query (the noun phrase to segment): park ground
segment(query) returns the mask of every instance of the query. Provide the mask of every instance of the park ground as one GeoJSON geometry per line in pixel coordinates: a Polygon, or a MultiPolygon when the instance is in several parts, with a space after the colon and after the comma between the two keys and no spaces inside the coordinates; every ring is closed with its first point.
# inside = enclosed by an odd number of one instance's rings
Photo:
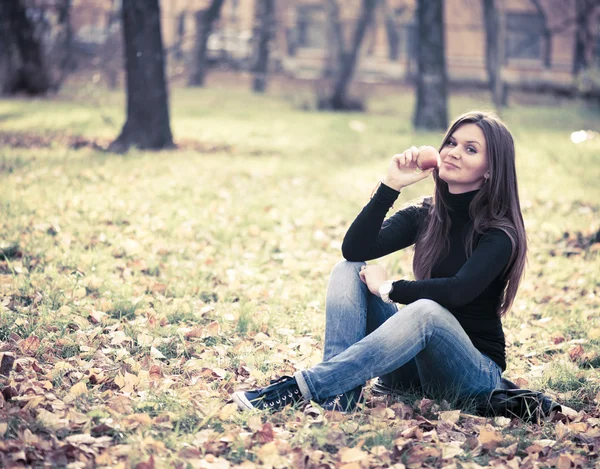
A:
{"type": "MultiPolygon", "coordinates": [[[[501,113],[516,138],[521,201],[530,246],[526,276],[511,313],[504,320],[509,365],[505,375],[525,387],[543,391],[568,407],[563,417],[537,425],[501,418],[477,417],[447,401],[431,401],[415,395],[383,400],[369,396],[365,407],[355,414],[323,413],[317,406],[270,415],[239,413],[228,397],[238,387],[268,384],[270,379],[319,362],[324,332],[324,297],[330,268],[341,259],[340,246],[345,231],[384,173],[390,156],[412,145],[439,145],[441,133],[413,132],[410,121],[414,101],[410,89],[389,89],[369,97],[367,114],[314,113],[310,90],[280,89],[261,97],[239,88],[171,89],[171,122],[178,149],[156,152],[132,150],[123,156],[102,151],[118,133],[125,117],[123,94],[82,85],[47,99],[6,98],[0,101],[0,428],[0,461],[9,467],[192,467],[415,467],[585,467],[597,464],[600,445],[600,290],[598,283],[600,268],[600,136],[575,145],[571,140],[573,130],[600,130],[600,113],[580,101],[512,105],[501,113]]],[[[450,114],[491,107],[486,94],[461,94],[450,97],[450,114]]],[[[411,278],[410,251],[381,260],[397,278],[411,278]]],[[[407,188],[397,206],[432,191],[429,181],[407,188]]]]}

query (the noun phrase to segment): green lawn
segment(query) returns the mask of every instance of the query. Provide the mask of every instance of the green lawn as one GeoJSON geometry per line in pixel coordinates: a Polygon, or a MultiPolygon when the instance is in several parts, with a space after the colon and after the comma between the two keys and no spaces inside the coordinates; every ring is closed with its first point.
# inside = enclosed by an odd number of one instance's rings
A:
{"type": "MultiPolygon", "coordinates": [[[[171,90],[172,129],[180,150],[151,153],[132,150],[126,155],[107,154],[88,146],[72,149],[67,143],[78,136],[104,144],[117,135],[124,119],[122,94],[81,88],[46,100],[4,99],[0,104],[0,243],[19,247],[0,257],[0,354],[17,358],[9,377],[0,376],[0,435],[0,462],[15,461],[41,467],[45,459],[61,467],[76,461],[110,467],[131,467],[153,456],[156,467],[225,467],[249,461],[258,466],[285,467],[357,464],[353,467],[404,465],[441,467],[450,462],[485,465],[512,460],[524,465],[538,459],[542,466],[593,464],[591,445],[600,438],[599,383],[596,367],[600,367],[600,244],[592,242],[600,228],[600,137],[575,146],[569,133],[582,129],[600,130],[600,115],[575,102],[545,107],[510,106],[502,115],[516,137],[521,200],[530,244],[528,271],[512,312],[504,321],[508,344],[508,376],[531,388],[543,390],[575,409],[571,422],[538,426],[462,415],[455,424],[452,403],[409,400],[388,403],[373,401],[358,415],[342,416],[290,410],[273,416],[239,414],[227,400],[231,390],[244,383],[263,385],[274,375],[287,374],[320,361],[324,328],[324,298],[329,270],[341,257],[339,247],[346,228],[369,198],[372,187],[384,175],[390,156],[412,145],[439,145],[441,133],[414,133],[410,126],[413,96],[380,94],[369,101],[370,114],[313,113],[297,109],[304,97],[285,92],[259,97],[240,90],[171,90]]],[[[484,99],[456,95],[450,101],[451,116],[475,108],[492,108],[484,99]]],[[[381,260],[398,276],[411,277],[410,251],[381,260]]],[[[426,181],[406,190],[397,206],[432,190],[426,181]]]]}

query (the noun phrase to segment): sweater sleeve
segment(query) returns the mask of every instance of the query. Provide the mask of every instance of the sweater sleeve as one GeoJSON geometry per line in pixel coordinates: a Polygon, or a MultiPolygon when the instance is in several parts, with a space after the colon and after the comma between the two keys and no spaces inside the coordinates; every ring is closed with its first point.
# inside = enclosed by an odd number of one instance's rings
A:
{"type": "Polygon", "coordinates": [[[510,260],[512,252],[512,244],[507,234],[501,230],[495,229],[482,236],[475,250],[455,276],[446,278],[438,278],[412,281],[400,280],[393,283],[393,290],[389,297],[394,301],[403,304],[409,304],[419,299],[430,299],[447,308],[461,307],[476,299],[501,273],[510,260]]]}
{"type": "Polygon", "coordinates": [[[422,208],[415,206],[411,206],[399,211],[391,217],[384,221],[386,215],[398,196],[399,192],[385,185],[381,184],[370,201],[363,209],[351,225],[344,238],[342,246],[342,254],[347,261],[367,261],[381,257],[409,246],[415,242],[417,230],[422,208]]]}

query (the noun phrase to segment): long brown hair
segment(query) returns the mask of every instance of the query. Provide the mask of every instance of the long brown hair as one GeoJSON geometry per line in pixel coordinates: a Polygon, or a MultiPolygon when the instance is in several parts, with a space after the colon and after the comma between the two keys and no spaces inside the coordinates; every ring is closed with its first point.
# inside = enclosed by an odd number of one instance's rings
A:
{"type": "MultiPolygon", "coordinates": [[[[509,310],[514,300],[523,275],[526,261],[527,241],[519,200],[515,163],[515,149],[512,135],[504,123],[493,113],[474,111],[459,116],[450,126],[442,142],[440,150],[445,146],[448,140],[460,126],[470,123],[477,125],[484,133],[487,145],[489,179],[480,189],[469,206],[469,213],[474,222],[465,240],[465,253],[470,257],[477,242],[481,235],[494,228],[503,230],[511,240],[512,252],[510,259],[503,273],[505,287],[498,311],[499,316],[505,315],[509,310]]],[[[449,246],[450,217],[448,211],[448,184],[439,178],[437,170],[433,173],[435,184],[434,197],[427,216],[416,242],[413,263],[414,276],[418,279],[428,279],[435,264],[448,254],[449,246]]]]}

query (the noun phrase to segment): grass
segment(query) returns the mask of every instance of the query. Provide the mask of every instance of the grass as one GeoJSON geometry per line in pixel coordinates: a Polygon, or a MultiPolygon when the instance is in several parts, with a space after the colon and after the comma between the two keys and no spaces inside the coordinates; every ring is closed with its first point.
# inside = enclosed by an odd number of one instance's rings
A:
{"type": "MultiPolygon", "coordinates": [[[[313,113],[296,108],[309,95],[282,91],[260,97],[238,89],[175,89],[171,92],[173,133],[183,149],[153,153],[133,150],[120,157],[86,147],[76,150],[64,145],[65,134],[107,141],[117,135],[123,120],[124,97],[120,93],[89,89],[67,90],[49,100],[7,99],[0,101],[0,116],[8,114],[0,133],[18,134],[22,144],[0,146],[0,241],[18,244],[18,254],[0,261],[0,346],[34,358],[39,370],[24,362],[9,378],[0,378],[0,387],[49,381],[56,399],[79,404],[76,416],[44,402],[38,404],[63,419],[53,423],[65,432],[118,435],[100,460],[107,464],[147,461],[151,453],[165,466],[183,462],[189,448],[236,463],[246,460],[268,465],[270,437],[256,429],[271,422],[277,437],[298,453],[323,450],[322,463],[336,462],[337,450],[345,446],[384,447],[391,452],[408,422],[366,412],[328,421],[293,411],[270,417],[239,414],[225,404],[230,392],[244,380],[265,385],[272,376],[290,373],[320,361],[324,323],[324,299],[329,270],[340,258],[340,240],[385,170],[389,157],[411,145],[438,144],[441,134],[411,130],[412,94],[372,95],[368,114],[313,113]],[[84,398],[72,402],[69,389],[81,381],[88,387],[84,398]],[[35,349],[22,348],[29,337],[41,339],[35,349]],[[39,136],[50,136],[51,145],[34,145],[39,136]],[[201,141],[207,151],[193,150],[190,141],[201,141]],[[359,133],[352,121],[362,121],[365,130],[359,133]]],[[[560,106],[511,106],[502,115],[516,137],[521,198],[530,242],[528,272],[512,312],[504,321],[508,344],[508,376],[550,393],[576,408],[597,417],[600,313],[598,295],[598,245],[585,244],[599,230],[600,194],[600,140],[571,144],[570,131],[600,128],[600,115],[573,101],[560,106]]],[[[25,429],[47,428],[48,421],[36,423],[36,408],[31,404],[28,418],[17,422],[11,413],[5,438],[14,439],[25,429]]],[[[450,114],[492,106],[483,96],[455,95],[450,98],[450,114]]],[[[410,276],[410,252],[388,257],[381,261],[398,275],[410,276]]],[[[431,191],[427,182],[408,188],[401,197],[405,202],[431,191]]],[[[466,451],[458,460],[488,463],[492,455],[466,451]]]]}

